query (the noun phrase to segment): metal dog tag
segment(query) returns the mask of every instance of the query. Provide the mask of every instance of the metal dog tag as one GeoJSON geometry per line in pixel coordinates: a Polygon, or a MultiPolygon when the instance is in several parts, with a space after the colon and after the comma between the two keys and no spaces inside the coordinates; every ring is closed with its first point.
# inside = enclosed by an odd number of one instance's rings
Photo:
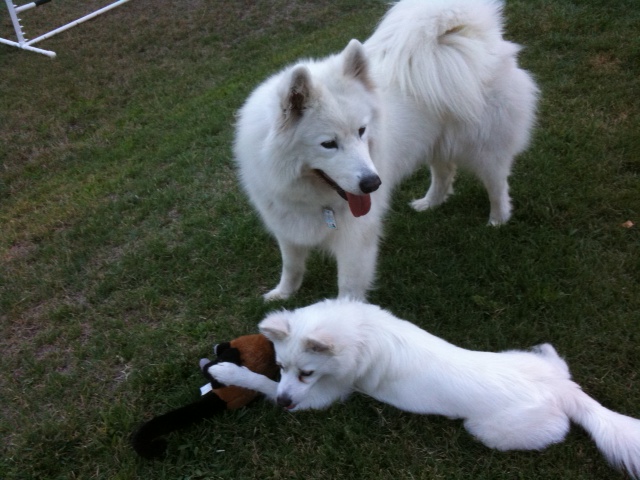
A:
{"type": "Polygon", "coordinates": [[[337,229],[337,224],[336,224],[334,212],[331,208],[325,207],[324,209],[323,207],[323,212],[324,220],[329,229],[337,229]]]}

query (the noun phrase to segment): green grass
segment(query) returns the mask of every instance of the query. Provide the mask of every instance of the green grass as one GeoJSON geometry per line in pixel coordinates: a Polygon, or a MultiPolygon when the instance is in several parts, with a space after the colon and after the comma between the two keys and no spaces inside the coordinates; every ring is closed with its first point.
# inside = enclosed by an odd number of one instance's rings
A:
{"type": "MultiPolygon", "coordinates": [[[[541,452],[495,452],[472,440],[458,421],[407,414],[359,395],[326,411],[286,415],[264,401],[169,437],[169,456],[161,462],[144,462],[131,451],[127,438],[139,422],[193,400],[202,382],[196,364],[215,342],[248,333],[271,307],[259,297],[276,283],[281,263],[277,249],[238,188],[230,153],[235,111],[258,81],[295,58],[328,54],[343,48],[351,37],[365,39],[386,7],[378,1],[296,2],[175,2],[138,0],[40,44],[59,53],[55,61],[0,44],[0,479],[427,478],[517,478],[612,479],[624,477],[609,468],[586,434],[575,426],[565,442],[541,452]]],[[[466,348],[497,350],[551,341],[568,360],[575,378],[587,392],[612,409],[640,418],[640,95],[640,8],[635,1],[509,0],[506,37],[525,45],[520,62],[536,76],[542,90],[538,127],[531,148],[519,158],[511,180],[516,215],[505,228],[487,228],[488,200],[477,180],[463,174],[449,203],[431,212],[416,214],[406,204],[424,193],[429,175],[422,170],[397,190],[380,259],[378,288],[370,300],[466,348]]],[[[81,2],[55,2],[21,15],[31,38],[106,3],[89,0],[81,2]]],[[[300,295],[279,305],[294,308],[336,294],[335,264],[316,254],[300,295]]],[[[3,5],[0,9],[0,37],[12,35],[3,5]]]]}

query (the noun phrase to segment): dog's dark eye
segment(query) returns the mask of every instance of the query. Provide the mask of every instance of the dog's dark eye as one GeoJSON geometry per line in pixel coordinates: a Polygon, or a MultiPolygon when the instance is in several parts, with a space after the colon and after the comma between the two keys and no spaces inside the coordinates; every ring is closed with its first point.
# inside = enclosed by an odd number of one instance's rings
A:
{"type": "Polygon", "coordinates": [[[366,127],[361,127],[358,131],[359,136],[362,137],[364,134],[366,130],[366,127]]]}
{"type": "Polygon", "coordinates": [[[313,375],[314,371],[300,371],[300,377],[308,377],[312,375],[313,375]]]}
{"type": "Polygon", "coordinates": [[[338,145],[336,141],[334,140],[330,141],[326,141],[321,143],[321,146],[326,149],[337,149],[338,147],[338,145]]]}

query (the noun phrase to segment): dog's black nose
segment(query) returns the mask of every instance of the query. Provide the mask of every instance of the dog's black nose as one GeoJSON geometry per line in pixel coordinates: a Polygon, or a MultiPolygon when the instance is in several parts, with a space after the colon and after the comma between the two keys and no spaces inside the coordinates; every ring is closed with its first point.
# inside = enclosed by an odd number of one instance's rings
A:
{"type": "Polygon", "coordinates": [[[292,400],[290,396],[286,394],[282,394],[277,397],[277,404],[281,407],[287,408],[288,407],[292,404],[292,400]]]}
{"type": "Polygon", "coordinates": [[[381,181],[378,175],[369,175],[363,178],[362,178],[359,184],[360,190],[365,194],[373,192],[377,190],[381,184],[381,181]]]}

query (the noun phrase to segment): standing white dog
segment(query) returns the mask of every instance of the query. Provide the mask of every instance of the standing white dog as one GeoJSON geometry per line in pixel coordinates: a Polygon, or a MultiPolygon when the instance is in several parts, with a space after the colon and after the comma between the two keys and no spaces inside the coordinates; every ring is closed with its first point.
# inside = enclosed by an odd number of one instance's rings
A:
{"type": "Polygon", "coordinates": [[[400,181],[426,162],[431,168],[431,185],[425,197],[412,203],[417,211],[440,205],[450,195],[457,165],[475,172],[487,189],[491,207],[489,223],[497,226],[510,219],[511,209],[507,183],[514,157],[526,147],[534,121],[537,88],[528,73],[517,67],[518,46],[502,38],[501,3],[497,0],[402,0],[390,9],[370,39],[363,45],[353,39],[342,53],[319,61],[309,60],[286,68],[257,87],[239,112],[234,150],[242,185],[269,230],[279,242],[283,263],[280,283],[264,297],[268,299],[287,299],[302,283],[307,256],[312,248],[319,247],[337,257],[339,296],[363,299],[374,279],[382,219],[388,207],[390,192],[400,181]]]}
{"type": "Polygon", "coordinates": [[[487,446],[501,450],[519,450],[541,449],[563,440],[573,420],[588,431],[611,465],[626,469],[633,477],[640,478],[640,421],[607,409],[586,394],[571,379],[567,365],[550,344],[541,345],[530,351],[509,351],[498,353],[471,351],[453,345],[375,306],[347,300],[328,300],[293,311],[281,311],[270,314],[259,325],[260,331],[274,343],[277,360],[281,368],[281,381],[277,383],[244,367],[229,363],[216,364],[208,372],[221,383],[257,390],[291,411],[325,407],[357,391],[406,411],[424,414],[435,414],[464,419],[465,428],[487,446]]]}

